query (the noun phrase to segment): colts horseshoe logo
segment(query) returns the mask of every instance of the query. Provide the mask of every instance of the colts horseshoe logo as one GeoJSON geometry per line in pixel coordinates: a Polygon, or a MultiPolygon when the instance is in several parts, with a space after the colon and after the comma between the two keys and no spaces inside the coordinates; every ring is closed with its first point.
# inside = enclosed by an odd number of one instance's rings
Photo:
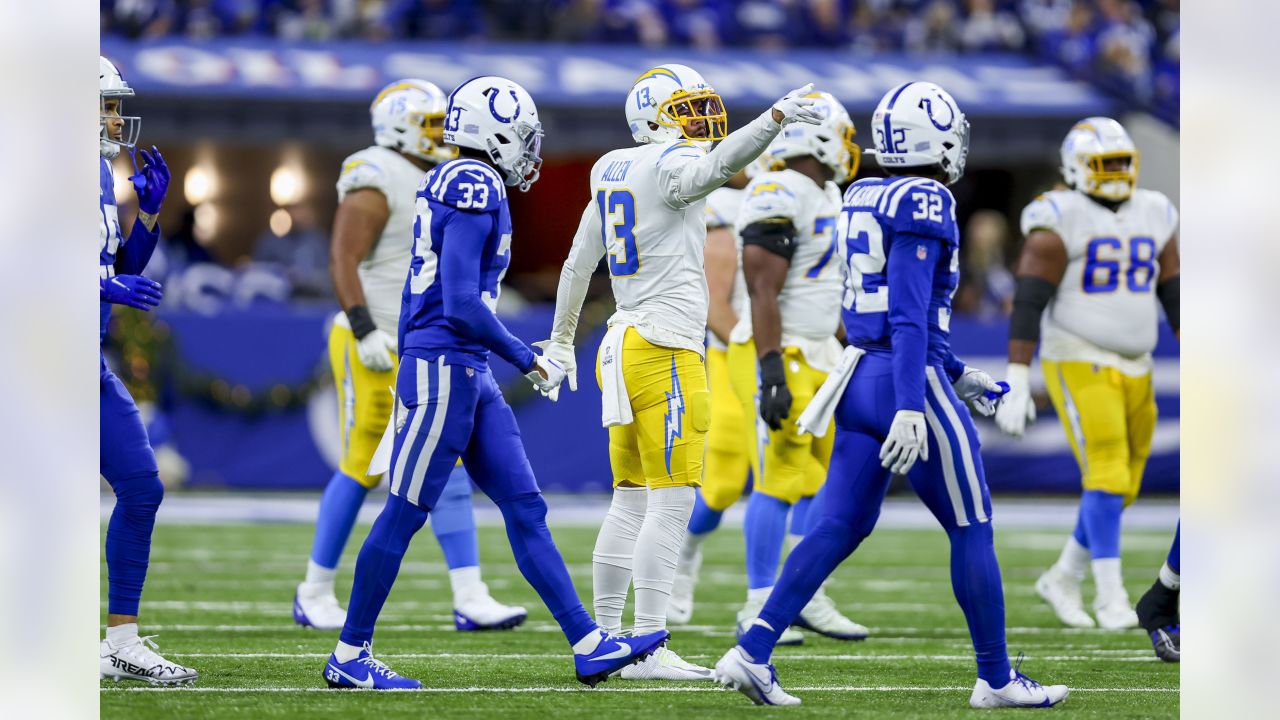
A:
{"type": "Polygon", "coordinates": [[[920,100],[919,107],[925,109],[928,116],[931,122],[938,130],[943,131],[951,129],[956,116],[956,111],[950,104],[941,98],[943,105],[950,111],[950,116],[945,123],[940,123],[935,119],[930,98],[926,97],[920,100]]]}
{"type": "Polygon", "coordinates": [[[500,94],[499,88],[489,88],[486,92],[489,98],[489,108],[493,117],[499,121],[505,123],[509,123],[520,114],[520,105],[518,96],[513,89],[507,90],[516,106],[510,116],[503,116],[496,108],[496,100],[500,94]]]}

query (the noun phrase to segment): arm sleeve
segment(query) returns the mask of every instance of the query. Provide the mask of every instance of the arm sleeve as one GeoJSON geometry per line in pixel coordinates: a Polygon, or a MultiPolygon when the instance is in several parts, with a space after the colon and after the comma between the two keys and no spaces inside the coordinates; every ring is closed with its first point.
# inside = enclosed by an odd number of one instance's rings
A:
{"type": "Polygon", "coordinates": [[[604,246],[601,237],[601,220],[595,203],[589,203],[584,210],[568,256],[562,270],[557,290],[555,313],[550,337],[553,341],[572,345],[575,337],[581,308],[589,286],[590,279],[604,254],[604,246]]]}
{"type": "Polygon", "coordinates": [[[943,366],[950,382],[953,384],[961,378],[967,365],[948,348],[947,356],[944,360],[943,366]]]}
{"type": "Polygon", "coordinates": [[[705,156],[695,151],[683,151],[673,146],[669,154],[662,157],[658,163],[659,186],[665,191],[665,202],[676,208],[684,208],[709,194],[757,158],[777,135],[781,127],[771,116],[772,110],[768,110],[749,124],[730,134],[705,156]]]}
{"type": "Polygon", "coordinates": [[[531,349],[510,333],[496,316],[481,299],[481,255],[485,240],[496,221],[496,213],[470,213],[441,208],[448,216],[443,220],[447,242],[443,243],[441,250],[441,277],[444,313],[455,330],[466,337],[481,344],[523,372],[527,372],[534,363],[534,355],[531,349]]]}
{"type": "Polygon", "coordinates": [[[924,391],[928,336],[928,309],[934,269],[941,252],[941,241],[904,232],[897,235],[890,246],[887,259],[889,295],[888,320],[893,351],[893,382],[898,410],[925,411],[924,391]],[[919,248],[927,250],[924,257],[919,256],[919,248]]]}
{"type": "Polygon", "coordinates": [[[128,238],[122,245],[115,264],[116,274],[131,275],[142,273],[149,261],[156,247],[160,234],[160,226],[158,221],[152,230],[148,230],[140,218],[135,220],[128,238]]]}

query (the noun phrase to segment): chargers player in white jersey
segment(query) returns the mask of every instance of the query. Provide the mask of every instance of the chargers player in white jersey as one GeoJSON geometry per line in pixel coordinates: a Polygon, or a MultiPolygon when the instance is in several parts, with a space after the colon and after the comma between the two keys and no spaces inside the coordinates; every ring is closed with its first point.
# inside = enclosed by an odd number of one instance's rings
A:
{"type": "MultiPolygon", "coordinates": [[[[410,264],[417,190],[427,170],[456,157],[456,149],[442,144],[446,97],[435,84],[419,79],[400,79],[382,88],[370,105],[375,144],[345,158],[337,184],[339,203],[332,236],[331,271],[342,311],[335,315],[329,338],[330,363],[338,393],[342,457],[322,496],[305,580],[297,587],[292,614],[299,625],[340,630],[346,617],[334,593],[335,570],[367,492],[379,483],[382,474],[369,474],[370,463],[393,407],[392,389],[398,364],[394,334],[398,324],[404,277],[410,264]]],[[[494,600],[481,580],[470,478],[458,467],[432,511],[431,525],[443,551],[453,592],[454,622],[459,630],[505,629],[521,624],[528,614],[525,608],[506,606],[494,600]]]]}
{"type": "Polygon", "coordinates": [[[976,433],[967,403],[985,415],[993,414],[1001,389],[985,372],[965,366],[950,350],[951,298],[959,283],[959,238],[954,199],[947,187],[962,177],[967,153],[968,122],[952,97],[932,82],[907,82],[888,92],[871,118],[878,164],[891,176],[858,180],[845,191],[843,209],[837,224],[840,259],[849,269],[842,315],[850,347],[813,402],[825,412],[800,416],[807,430],[824,430],[833,414],[837,433],[818,521],[788,557],[776,587],[748,631],[715,666],[717,681],[741,691],[757,704],[800,704],[780,687],[770,657],[782,630],[790,625],[824,580],[872,531],[893,474],[903,475],[949,536],[952,589],[966,619],[976,655],[978,675],[969,703],[974,708],[1049,707],[1067,698],[1066,686],[1041,686],[1011,667],[1007,654],[1002,583],[993,540],[990,503],[976,433]]]}
{"type": "MultiPolygon", "coordinates": [[[[112,488],[116,501],[106,532],[105,553],[108,571],[107,635],[100,645],[100,678],[115,680],[137,680],[157,685],[189,684],[198,678],[196,671],[161,657],[151,636],[139,637],[137,624],[140,600],[147,571],[155,517],[164,494],[154,454],[138,408],[121,380],[109,369],[100,350],[100,471],[112,488]]],[[[100,344],[105,336],[114,303],[150,312],[162,299],[161,285],[142,275],[159,239],[158,215],[170,181],[170,170],[156,147],[139,151],[144,165],[130,178],[138,194],[138,215],[127,239],[121,234],[111,163],[122,148],[134,154],[142,120],[122,115],[124,99],[135,95],[112,61],[100,56],[100,156],[99,160],[100,298],[100,344]]]]}
{"type": "MultiPolygon", "coordinates": [[[[816,121],[808,86],[789,94],[743,128],[727,136],[727,117],[720,96],[692,67],[670,64],[651,69],[638,77],[626,98],[625,113],[637,146],[608,152],[592,167],[591,195],[561,275],[551,339],[540,343],[548,355],[566,365],[572,390],[576,385],[573,340],[590,277],[605,254],[617,307],[600,350],[597,375],[602,387],[603,423],[610,432],[610,456],[615,492],[593,553],[595,615],[605,628],[617,632],[634,570],[636,634],[664,629],[677,560],[702,475],[705,435],[710,423],[709,394],[703,360],[707,322],[707,288],[703,252],[706,236],[704,198],[757,158],[786,123],[816,121]]],[[[646,661],[621,673],[627,679],[710,680],[710,670],[687,663],[665,647],[646,661]]]]}
{"type": "MultiPolygon", "coordinates": [[[[754,419],[758,412],[764,427],[754,422],[746,428],[754,446],[757,431],[763,435],[752,467],[755,480],[744,521],[748,594],[737,618],[737,632],[743,633],[759,612],[772,589],[787,532],[789,512],[795,515],[791,534],[803,537],[810,505],[826,477],[834,433],[815,437],[784,421],[803,411],[840,359],[841,347],[837,337],[846,271],[837,256],[835,224],[841,208],[840,186],[855,177],[862,151],[853,141],[855,128],[845,107],[827,92],[809,94],[823,122],[816,125],[796,124],[784,129],[766,151],[770,159],[784,163],[782,168],[756,176],[747,188],[737,221],[744,275],[750,298],[750,312],[734,331],[730,369],[742,392],[743,413],[754,419]]],[[[860,640],[868,637],[867,629],[843,616],[821,588],[797,618],[797,625],[839,640],[860,640]]],[[[802,638],[780,640],[790,645],[802,638]]]]}
{"type": "Polygon", "coordinates": [[[505,186],[526,190],[538,179],[542,126],[532,97],[519,85],[506,78],[485,75],[465,82],[448,97],[443,142],[459,148],[460,158],[439,165],[426,175],[417,194],[413,257],[404,283],[397,346],[402,357],[396,380],[397,398],[389,475],[390,494],[361,549],[356,565],[350,607],[338,644],[324,667],[323,678],[330,687],[397,690],[420,689],[420,681],[400,676],[371,654],[373,631],[410,542],[437,503],[458,460],[501,511],[517,565],[555,618],[571,647],[578,680],[593,687],[619,669],[652,653],[668,637],[665,630],[622,638],[603,632],[581,604],[562,558],[545,523],[547,507],[526,456],[515,419],[488,367],[491,352],[518,368],[544,394],[554,393],[566,374],[560,363],[539,355],[511,334],[494,313],[501,281],[511,261],[512,229],[505,186]]]}
{"type": "Polygon", "coordinates": [[[1029,368],[1038,343],[1045,384],[1081,469],[1083,490],[1076,527],[1057,561],[1036,583],[1036,590],[1067,626],[1092,627],[1096,624],[1085,610],[1079,586],[1091,565],[1097,590],[1093,607],[1098,625],[1105,629],[1133,628],[1140,624],[1123,583],[1120,562],[1121,512],[1137,497],[1157,418],[1150,354],[1156,343],[1159,306],[1176,333],[1179,327],[1179,259],[1177,237],[1178,212],[1170,200],[1159,192],[1137,188],[1140,154],[1123,126],[1111,118],[1092,117],[1075,124],[1061,146],[1062,173],[1070,189],[1046,193],[1024,208],[1021,223],[1026,240],[1017,265],[1018,283],[1010,325],[1008,380],[1012,388],[995,420],[1002,430],[1019,437],[1035,411],[1030,399],[1029,368]]]}

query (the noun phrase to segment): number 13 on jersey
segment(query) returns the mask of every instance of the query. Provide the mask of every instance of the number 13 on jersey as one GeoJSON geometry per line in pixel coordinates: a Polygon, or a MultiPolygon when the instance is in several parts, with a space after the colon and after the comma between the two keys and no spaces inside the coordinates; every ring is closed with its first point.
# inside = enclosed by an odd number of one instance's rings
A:
{"type": "Polygon", "coordinates": [[[635,201],[631,191],[623,189],[613,190],[601,189],[597,191],[596,200],[601,222],[601,239],[608,256],[608,266],[611,277],[624,277],[636,275],[640,267],[636,238],[634,232],[635,222],[635,201]]]}

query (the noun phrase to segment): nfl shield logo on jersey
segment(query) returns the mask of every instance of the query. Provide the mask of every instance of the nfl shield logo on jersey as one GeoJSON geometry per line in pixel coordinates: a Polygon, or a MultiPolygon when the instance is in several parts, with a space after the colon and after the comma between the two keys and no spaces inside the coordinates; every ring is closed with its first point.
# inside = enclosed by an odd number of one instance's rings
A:
{"type": "Polygon", "coordinates": [[[919,260],[925,260],[927,257],[927,248],[923,245],[917,245],[916,255],[919,260]]]}

